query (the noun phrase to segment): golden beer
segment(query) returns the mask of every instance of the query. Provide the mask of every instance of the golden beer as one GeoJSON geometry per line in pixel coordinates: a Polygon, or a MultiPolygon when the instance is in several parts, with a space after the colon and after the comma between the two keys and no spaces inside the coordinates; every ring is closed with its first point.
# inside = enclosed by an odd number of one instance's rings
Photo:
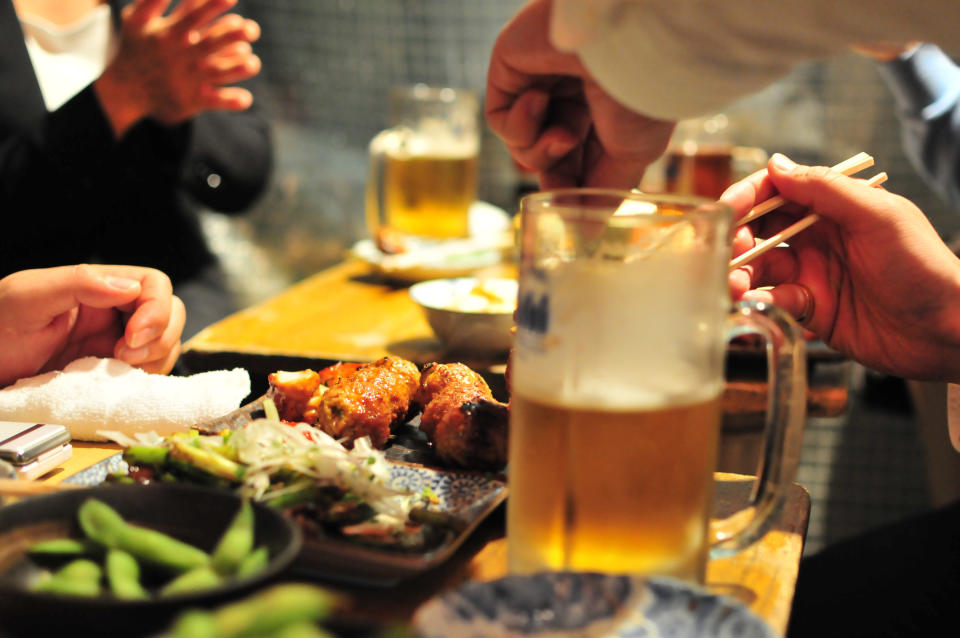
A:
{"type": "Polygon", "coordinates": [[[783,311],[766,303],[745,301],[730,305],[728,279],[733,210],[717,201],[686,196],[653,196],[621,190],[570,188],[526,195],[520,202],[521,228],[516,325],[510,376],[511,403],[507,535],[509,569],[513,572],[570,570],[673,577],[703,584],[708,555],[736,553],[754,542],[776,511],[796,471],[805,407],[806,375],[802,333],[783,311]],[[770,430],[752,500],[735,516],[711,522],[727,341],[732,337],[755,332],[766,336],[772,369],[770,430]]]}
{"type": "Polygon", "coordinates": [[[476,177],[477,155],[461,156],[423,155],[394,155],[388,152],[385,159],[384,172],[384,203],[386,215],[386,224],[393,229],[410,235],[438,238],[466,237],[468,233],[468,211],[476,196],[476,177]]]}
{"type": "Polygon", "coordinates": [[[720,396],[651,409],[625,410],[587,409],[540,403],[515,392],[511,399],[511,424],[509,456],[510,496],[508,500],[508,553],[511,570],[520,573],[547,570],[571,570],[667,575],[703,583],[709,543],[707,529],[711,507],[720,417],[720,396]]]}

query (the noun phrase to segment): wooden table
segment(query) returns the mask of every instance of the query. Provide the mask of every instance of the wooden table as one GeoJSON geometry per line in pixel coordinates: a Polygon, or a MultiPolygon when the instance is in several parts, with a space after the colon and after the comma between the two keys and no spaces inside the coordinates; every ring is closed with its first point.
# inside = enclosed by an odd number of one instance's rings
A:
{"type": "MultiPolygon", "coordinates": [[[[275,297],[237,313],[205,329],[185,343],[180,363],[193,372],[242,366],[251,372],[254,397],[266,391],[266,375],[278,369],[293,370],[327,365],[340,361],[369,361],[392,353],[421,364],[433,361],[462,361],[484,375],[496,397],[505,401],[507,393],[504,379],[505,359],[481,359],[464,357],[445,348],[432,332],[420,308],[409,298],[407,286],[389,282],[371,273],[368,265],[359,261],[349,261],[313,275],[275,297]]],[[[742,474],[754,474],[762,442],[768,392],[763,350],[732,347],[729,351],[719,469],[742,474]]],[[[849,362],[822,345],[811,343],[808,348],[809,385],[807,407],[808,417],[839,416],[845,411],[848,400],[849,362]]],[[[499,269],[511,273],[510,265],[499,269]]]]}
{"type": "MultiPolygon", "coordinates": [[[[457,353],[447,351],[433,335],[420,309],[409,299],[407,287],[386,282],[371,274],[364,263],[348,262],[314,275],[274,298],[237,313],[207,328],[185,344],[181,361],[190,372],[239,366],[251,371],[255,395],[264,391],[266,374],[279,369],[315,368],[338,361],[367,361],[392,353],[422,364],[431,361],[462,360],[485,374],[499,396],[505,395],[504,360],[460,359],[457,353]]],[[[708,587],[741,600],[780,632],[785,632],[808,520],[810,500],[806,491],[795,483],[786,496],[785,503],[771,530],[757,543],[734,557],[711,561],[707,575],[708,587]]],[[[354,619],[408,620],[416,607],[431,596],[468,579],[489,580],[506,574],[503,507],[499,509],[478,528],[450,560],[437,568],[389,588],[331,585],[350,600],[354,619]]],[[[759,385],[765,382],[744,377],[728,387],[727,411],[737,417],[762,412],[766,397],[759,385]]],[[[73,458],[42,480],[56,483],[116,452],[114,445],[77,443],[73,458]]],[[[724,473],[721,493],[735,495],[740,503],[749,491],[749,477],[724,473]]],[[[832,385],[833,396],[811,391],[813,411],[834,410],[845,402],[845,396],[832,385]]]]}
{"type": "MultiPolygon", "coordinates": [[[[807,526],[810,504],[809,495],[801,485],[794,484],[785,497],[784,505],[771,528],[759,541],[736,556],[710,561],[707,572],[707,586],[712,591],[738,599],[748,606],[781,634],[785,633],[807,526]]],[[[403,622],[409,620],[417,607],[431,597],[468,580],[492,580],[507,574],[506,543],[504,536],[504,508],[500,507],[490,516],[446,563],[435,569],[389,587],[346,586],[338,583],[323,583],[344,596],[350,605],[342,620],[349,625],[362,625],[367,622],[403,622]]],[[[120,449],[116,444],[75,442],[74,457],[39,480],[45,483],[57,483],[116,453],[120,449]]],[[[718,510],[726,514],[735,505],[744,501],[752,483],[752,477],[722,473],[717,475],[719,499],[718,510]]]]}
{"type": "MultiPolygon", "coordinates": [[[[407,286],[385,280],[371,273],[368,265],[359,261],[348,261],[310,277],[271,299],[236,313],[205,329],[184,344],[181,362],[191,372],[241,365],[250,371],[255,383],[277,369],[293,370],[345,361],[369,361],[388,355],[400,356],[421,365],[433,361],[460,360],[490,377],[495,394],[506,392],[501,378],[506,363],[503,358],[464,357],[447,349],[433,334],[420,308],[409,298],[407,286]]],[[[503,268],[492,271],[502,275],[503,268]]]]}

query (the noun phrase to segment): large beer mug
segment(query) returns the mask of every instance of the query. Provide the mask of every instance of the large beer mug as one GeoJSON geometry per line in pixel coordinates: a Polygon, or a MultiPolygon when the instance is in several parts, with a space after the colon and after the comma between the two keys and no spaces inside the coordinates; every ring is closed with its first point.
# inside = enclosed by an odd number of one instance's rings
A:
{"type": "Polygon", "coordinates": [[[366,204],[367,224],[372,235],[383,226],[404,235],[432,238],[454,238],[468,236],[468,211],[476,196],[477,158],[479,147],[478,100],[476,94],[465,90],[418,85],[392,89],[390,96],[390,128],[378,134],[370,143],[370,165],[367,184],[366,204]]]}
{"type": "Polygon", "coordinates": [[[511,366],[511,407],[507,533],[509,569],[516,574],[555,569],[671,576],[702,583],[708,556],[738,551],[763,535],[796,473],[806,402],[805,348],[799,327],[785,312],[767,304],[744,302],[731,306],[727,278],[731,253],[732,209],[720,203],[701,198],[596,189],[567,189],[529,195],[521,201],[522,220],[517,329],[511,366]],[[759,333],[766,340],[772,392],[764,455],[749,507],[724,520],[710,521],[720,425],[726,341],[739,335],[759,333]]]}

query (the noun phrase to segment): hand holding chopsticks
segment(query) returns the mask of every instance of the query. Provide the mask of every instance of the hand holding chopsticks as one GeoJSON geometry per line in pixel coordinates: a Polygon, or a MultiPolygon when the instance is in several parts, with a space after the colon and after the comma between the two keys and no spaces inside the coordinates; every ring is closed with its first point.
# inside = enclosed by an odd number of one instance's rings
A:
{"type": "MultiPolygon", "coordinates": [[[[751,249],[732,259],[729,266],[731,270],[741,267],[758,256],[781,244],[812,225],[819,220],[818,214],[810,214],[773,236],[758,243],[751,249]]],[[[786,199],[779,195],[766,200],[756,206],[737,222],[737,226],[750,222],[781,206],[786,203],[786,199]]],[[[874,164],[873,158],[865,153],[860,153],[836,165],[832,169],[847,175],[851,175],[874,164]]],[[[875,187],[885,182],[888,177],[886,173],[882,172],[866,181],[868,186],[875,187]]]]}
{"type": "MultiPolygon", "coordinates": [[[[845,175],[850,176],[874,164],[874,158],[866,153],[861,152],[832,167],[832,169],[845,175]]],[[[760,203],[753,208],[745,215],[736,221],[735,225],[740,226],[748,223],[785,204],[787,200],[779,195],[777,195],[760,203]]]]}

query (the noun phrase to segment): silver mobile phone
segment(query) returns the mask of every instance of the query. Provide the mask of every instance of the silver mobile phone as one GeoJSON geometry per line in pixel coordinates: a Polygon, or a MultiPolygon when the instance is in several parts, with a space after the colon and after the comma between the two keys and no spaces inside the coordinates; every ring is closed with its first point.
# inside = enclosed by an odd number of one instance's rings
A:
{"type": "Polygon", "coordinates": [[[27,422],[0,421],[0,457],[15,466],[24,466],[36,460],[42,455],[69,442],[71,438],[69,430],[61,425],[31,423],[27,422]]]}

